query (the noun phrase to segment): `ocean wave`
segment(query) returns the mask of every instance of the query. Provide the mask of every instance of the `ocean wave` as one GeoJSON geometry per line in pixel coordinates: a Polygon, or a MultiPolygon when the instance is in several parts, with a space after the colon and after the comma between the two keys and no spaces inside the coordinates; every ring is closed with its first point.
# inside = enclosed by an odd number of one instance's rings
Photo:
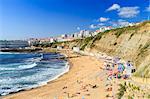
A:
{"type": "MultiPolygon", "coordinates": [[[[69,65],[67,61],[61,60],[50,60],[48,61],[44,60],[40,60],[44,57],[43,56],[42,54],[41,57],[34,57],[34,54],[33,57],[28,57],[28,59],[26,58],[18,63],[14,62],[10,64],[4,64],[0,65],[0,76],[1,74],[0,81],[0,95],[6,95],[11,93],[16,92],[23,90],[28,90],[32,88],[34,88],[45,85],[46,84],[51,81],[56,79],[65,73],[69,71],[69,65]]],[[[50,56],[48,57],[52,57],[54,56],[50,56]]]]}
{"type": "Polygon", "coordinates": [[[5,86],[2,87],[1,85],[0,90],[0,95],[5,95],[9,94],[13,92],[17,92],[23,90],[28,90],[32,88],[36,88],[47,84],[47,83],[56,79],[65,73],[69,71],[69,65],[67,61],[63,69],[59,70],[60,71],[55,71],[55,74],[53,69],[53,74],[53,75],[50,76],[52,77],[48,76],[50,73],[49,71],[52,70],[52,69],[50,69],[46,71],[41,72],[40,76],[39,74],[38,74],[27,77],[22,77],[19,79],[11,79],[13,78],[6,79],[4,80],[3,78],[2,82],[0,79],[1,84],[3,82],[5,82],[5,86]],[[22,81],[25,82],[30,82],[28,81],[33,82],[37,81],[36,82],[35,84],[30,84],[20,85],[16,83],[21,83],[22,81]],[[16,85],[15,86],[11,85],[11,83],[16,85]],[[45,79],[41,79],[44,77],[46,77],[45,79]],[[47,75],[47,78],[46,76],[47,75]]]}
{"type": "MultiPolygon", "coordinates": [[[[11,68],[5,67],[1,67],[0,70],[19,70],[32,68],[38,65],[35,63],[31,63],[33,64],[28,64],[20,65],[16,68],[17,67],[11,68]]],[[[9,65],[10,65],[10,64],[9,63],[9,65]]]]}
{"type": "Polygon", "coordinates": [[[16,52],[14,52],[16,53],[12,52],[0,52],[0,54],[21,54],[16,52]]]}
{"type": "Polygon", "coordinates": [[[27,69],[32,68],[38,65],[35,63],[32,64],[22,65],[18,66],[20,70],[21,69],[27,69]]]}
{"type": "Polygon", "coordinates": [[[41,58],[43,57],[38,57],[40,58],[29,58],[23,61],[28,62],[38,62],[43,59],[41,58]]]}

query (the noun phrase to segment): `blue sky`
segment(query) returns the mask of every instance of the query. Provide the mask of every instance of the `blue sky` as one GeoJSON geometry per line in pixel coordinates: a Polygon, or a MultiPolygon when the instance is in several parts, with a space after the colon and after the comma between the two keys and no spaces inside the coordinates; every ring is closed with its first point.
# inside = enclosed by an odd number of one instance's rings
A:
{"type": "Polygon", "coordinates": [[[115,26],[116,25],[125,24],[131,22],[136,22],[140,21],[147,20],[148,14],[150,11],[149,3],[148,0],[0,0],[0,39],[24,39],[33,37],[37,38],[44,37],[56,36],[65,33],[71,33],[79,31],[81,29],[91,29],[91,30],[99,27],[103,25],[111,25],[115,26]]]}

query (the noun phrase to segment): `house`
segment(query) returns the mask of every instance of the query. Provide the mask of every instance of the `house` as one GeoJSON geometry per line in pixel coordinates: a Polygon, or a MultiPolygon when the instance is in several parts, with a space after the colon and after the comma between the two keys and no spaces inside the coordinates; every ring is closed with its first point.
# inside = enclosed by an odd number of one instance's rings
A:
{"type": "Polygon", "coordinates": [[[58,51],[59,50],[62,50],[63,48],[63,46],[57,46],[58,51]]]}
{"type": "Polygon", "coordinates": [[[73,51],[75,52],[79,52],[80,50],[80,48],[78,47],[73,47],[73,51]]]}

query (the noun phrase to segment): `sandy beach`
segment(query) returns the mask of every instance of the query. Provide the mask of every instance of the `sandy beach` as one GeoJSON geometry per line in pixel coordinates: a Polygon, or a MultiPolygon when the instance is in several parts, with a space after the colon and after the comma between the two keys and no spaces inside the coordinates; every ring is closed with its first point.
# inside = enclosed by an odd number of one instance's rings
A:
{"type": "Polygon", "coordinates": [[[87,56],[83,56],[72,53],[74,52],[67,51],[63,51],[63,53],[67,55],[69,57],[70,68],[69,72],[65,74],[57,79],[53,81],[48,83],[47,85],[26,91],[24,91],[13,94],[3,97],[5,99],[69,99],[67,98],[76,99],[105,99],[106,94],[105,89],[104,82],[100,76],[103,71],[102,69],[103,67],[103,62],[93,57],[87,56]]]}

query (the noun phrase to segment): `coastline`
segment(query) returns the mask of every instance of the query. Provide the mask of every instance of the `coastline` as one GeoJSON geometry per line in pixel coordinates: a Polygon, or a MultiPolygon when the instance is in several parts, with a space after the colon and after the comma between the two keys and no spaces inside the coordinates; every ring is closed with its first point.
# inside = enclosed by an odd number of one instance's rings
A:
{"type": "Polygon", "coordinates": [[[102,67],[102,62],[100,62],[95,58],[88,56],[83,56],[75,54],[69,51],[63,51],[60,53],[71,58],[68,59],[69,65],[69,69],[64,73],[58,77],[54,77],[57,79],[54,79],[48,82],[46,85],[40,86],[39,87],[27,90],[12,94],[4,96],[3,98],[6,99],[18,99],[22,97],[24,97],[24,99],[31,99],[35,98],[37,99],[41,99],[49,97],[53,99],[54,98],[75,98],[73,99],[85,97],[90,99],[92,96],[92,98],[95,97],[95,99],[99,99],[99,97],[103,98],[104,99],[105,97],[105,93],[103,83],[98,77],[98,72],[101,71],[97,65],[101,65],[99,66],[102,67]],[[90,69],[91,62],[93,67],[95,64],[97,68],[94,67],[94,71],[90,69]],[[89,61],[89,64],[87,63],[84,64],[80,59],[84,60],[86,63],[86,60],[89,61]],[[94,81],[89,80],[92,76],[93,75],[95,76],[93,77],[96,81],[92,82],[94,81]],[[86,87],[84,86],[90,87],[86,90],[82,89],[82,87],[86,87]],[[95,86],[96,84],[97,88],[93,88],[92,86],[95,86]],[[85,75],[91,76],[91,77],[85,77],[85,75]],[[76,83],[71,85],[70,87],[70,83],[76,83]],[[88,68],[86,71],[86,64],[88,68]],[[84,69],[82,66],[82,65],[84,65],[84,69]],[[77,70],[80,68],[81,68],[81,70],[77,70]],[[76,76],[74,79],[73,76],[76,76]],[[85,83],[84,80],[84,79],[86,79],[85,83]],[[80,66],[76,66],[76,65],[80,65],[80,66]],[[79,80],[80,77],[80,82],[79,80]],[[68,80],[71,79],[73,80],[68,80]],[[102,93],[104,94],[99,94],[102,93]],[[95,61],[92,61],[93,60],[95,61]],[[96,61],[96,64],[95,63],[96,61]],[[87,84],[88,83],[90,84],[87,84]],[[91,91],[92,90],[94,91],[91,91]],[[99,91],[96,91],[97,90],[99,91]]]}
{"type": "MultiPolygon", "coordinates": [[[[25,91],[31,90],[34,89],[47,85],[49,83],[50,83],[55,80],[62,76],[69,71],[70,67],[69,61],[67,59],[68,56],[65,54],[59,52],[57,53],[63,55],[63,58],[59,58],[62,59],[66,60],[65,67],[64,65],[64,70],[59,74],[55,76],[54,77],[42,82],[37,85],[29,87],[19,90],[13,91],[15,92],[11,92],[8,94],[4,94],[0,96],[0,98],[3,97],[11,95],[25,91]]],[[[31,52],[0,52],[5,54],[6,53],[14,53],[18,54],[23,53],[33,53],[31,52]]],[[[53,52],[46,51],[46,52],[43,51],[43,53],[53,53],[53,52]]],[[[40,53],[42,53],[41,51],[40,53]]]]}

